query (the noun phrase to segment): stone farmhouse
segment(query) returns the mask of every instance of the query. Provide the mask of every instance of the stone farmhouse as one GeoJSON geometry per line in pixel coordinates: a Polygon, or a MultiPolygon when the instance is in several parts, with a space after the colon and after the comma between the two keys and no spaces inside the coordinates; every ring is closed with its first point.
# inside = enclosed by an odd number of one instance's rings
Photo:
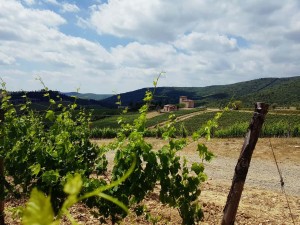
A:
{"type": "MultiPolygon", "coordinates": [[[[186,97],[188,96],[180,96],[179,100],[179,104],[184,104],[184,108],[194,108],[195,102],[194,104],[194,100],[191,100],[186,97]]],[[[164,107],[162,111],[165,112],[169,112],[178,110],[178,107],[176,105],[170,104],[166,104],[168,105],[164,105],[164,107]]]]}
{"type": "Polygon", "coordinates": [[[188,96],[180,96],[179,100],[179,104],[183,104],[186,106],[183,108],[194,108],[194,100],[191,100],[186,97],[188,96]]]}
{"type": "Polygon", "coordinates": [[[164,105],[163,112],[169,112],[178,110],[176,105],[170,104],[166,104],[168,105],[164,105]]]}

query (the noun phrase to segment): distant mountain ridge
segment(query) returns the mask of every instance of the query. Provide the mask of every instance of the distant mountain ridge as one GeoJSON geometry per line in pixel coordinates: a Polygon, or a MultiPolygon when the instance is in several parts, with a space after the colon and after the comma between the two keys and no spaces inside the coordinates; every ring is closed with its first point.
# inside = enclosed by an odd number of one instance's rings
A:
{"type": "MultiPolygon", "coordinates": [[[[166,104],[178,104],[180,96],[186,96],[190,99],[195,100],[195,106],[220,107],[225,106],[231,101],[238,100],[242,101],[243,107],[253,107],[255,102],[264,102],[270,104],[276,104],[277,106],[284,107],[295,106],[300,108],[300,76],[294,76],[296,77],[280,78],[263,78],[242,82],[226,85],[218,85],[203,87],[160,87],[156,88],[153,104],[162,106],[166,104]]],[[[55,96],[59,95],[64,102],[74,102],[74,98],[70,96],[75,96],[79,97],[76,101],[78,105],[91,108],[115,108],[117,107],[116,103],[118,100],[116,95],[97,94],[89,93],[84,94],[75,92],[62,93],[57,91],[49,91],[50,97],[56,100],[60,100],[55,96]]],[[[134,109],[138,109],[143,103],[143,99],[147,90],[153,91],[153,88],[144,88],[120,94],[121,100],[123,106],[128,106],[134,109]]],[[[25,94],[36,104],[49,102],[49,99],[44,97],[44,91],[30,91],[25,94]]],[[[21,91],[19,92],[11,92],[13,102],[17,104],[24,101],[23,96],[25,92],[21,91]]]]}
{"type": "Polygon", "coordinates": [[[68,104],[76,102],[77,105],[87,108],[106,108],[110,106],[111,105],[104,105],[106,104],[99,101],[91,99],[87,99],[77,98],[75,101],[75,98],[67,95],[63,93],[56,91],[54,91],[50,90],[46,92],[49,94],[49,97],[45,97],[45,90],[41,90],[39,91],[21,91],[9,92],[11,96],[11,102],[14,104],[20,104],[25,102],[27,100],[22,96],[26,95],[27,98],[31,100],[33,106],[34,106],[35,109],[37,105],[42,106],[42,109],[47,109],[49,105],[49,98],[50,98],[58,102],[63,102],[64,104],[68,104]]]}
{"type": "MultiPolygon", "coordinates": [[[[218,107],[226,105],[231,100],[241,100],[244,107],[252,107],[255,102],[265,102],[269,104],[276,104],[279,106],[300,106],[300,76],[295,77],[281,78],[263,78],[242,82],[226,85],[218,85],[203,87],[157,87],[155,93],[154,102],[161,105],[168,104],[177,104],[180,96],[186,96],[190,99],[195,100],[196,106],[218,107]]],[[[121,96],[122,105],[133,107],[137,107],[142,104],[144,96],[146,90],[153,90],[153,88],[143,88],[130,92],[122,93],[121,96]]],[[[108,105],[114,106],[117,101],[117,96],[113,96],[100,101],[108,105]]]]}
{"type": "Polygon", "coordinates": [[[98,100],[102,100],[109,97],[114,96],[111,94],[102,94],[86,93],[70,92],[66,92],[62,93],[68,96],[75,96],[82,99],[87,99],[98,100]]]}

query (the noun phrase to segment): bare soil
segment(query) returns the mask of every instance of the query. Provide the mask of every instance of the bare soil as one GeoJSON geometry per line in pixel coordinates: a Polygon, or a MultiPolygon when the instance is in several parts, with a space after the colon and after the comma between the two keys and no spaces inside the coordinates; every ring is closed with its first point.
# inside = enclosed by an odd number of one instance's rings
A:
{"type": "MultiPolygon", "coordinates": [[[[293,224],[289,210],[287,201],[288,200],[295,224],[300,224],[300,138],[290,138],[286,139],[273,138],[269,139],[259,139],[254,151],[250,167],[238,211],[235,224],[280,225],[293,224]],[[287,195],[282,194],[279,176],[276,167],[270,145],[272,145],[281,171],[283,175],[285,184],[284,189],[287,195]]],[[[216,156],[211,163],[206,163],[206,171],[209,178],[202,186],[202,192],[200,197],[200,201],[203,205],[204,219],[200,224],[220,224],[222,217],[222,212],[231,184],[235,166],[244,141],[241,137],[236,139],[213,139],[208,142],[203,140],[208,147],[216,156]]],[[[153,217],[153,221],[146,220],[144,216],[136,217],[132,212],[121,224],[125,225],[134,224],[181,224],[181,220],[177,211],[159,203],[157,191],[146,198],[145,202],[149,211],[153,217]]],[[[98,220],[92,215],[84,205],[79,204],[71,209],[73,216],[83,224],[100,224],[98,220]]],[[[12,218],[11,208],[23,203],[14,199],[10,199],[6,203],[7,224],[20,224],[20,220],[12,218]]],[[[196,150],[196,143],[192,143],[180,153],[192,162],[199,160],[196,150]]],[[[163,146],[166,142],[153,138],[149,138],[148,141],[152,144],[154,149],[158,149],[163,146]]],[[[104,144],[112,140],[97,140],[97,144],[104,144]]],[[[107,157],[113,160],[113,152],[107,157]]],[[[61,224],[70,224],[65,221],[61,224]]]]}

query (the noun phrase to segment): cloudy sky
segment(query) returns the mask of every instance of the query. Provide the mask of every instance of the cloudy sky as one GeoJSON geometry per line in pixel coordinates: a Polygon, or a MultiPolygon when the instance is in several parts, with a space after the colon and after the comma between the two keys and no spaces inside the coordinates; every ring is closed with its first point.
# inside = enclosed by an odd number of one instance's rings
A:
{"type": "Polygon", "coordinates": [[[39,75],[50,89],[62,91],[75,91],[79,87],[81,92],[90,92],[108,94],[125,92],[151,86],[154,78],[163,70],[167,74],[159,81],[159,86],[203,86],[234,83],[264,77],[287,77],[300,75],[300,0],[274,0],[270,1],[248,0],[241,1],[235,0],[218,1],[214,0],[59,0],[0,0],[0,76],[7,84],[8,90],[39,90],[43,86],[35,79],[39,75]]]}

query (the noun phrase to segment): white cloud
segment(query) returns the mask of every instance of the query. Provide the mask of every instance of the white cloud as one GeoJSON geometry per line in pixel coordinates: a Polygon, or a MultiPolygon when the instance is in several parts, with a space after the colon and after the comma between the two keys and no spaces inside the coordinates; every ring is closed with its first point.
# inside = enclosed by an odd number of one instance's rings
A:
{"type": "Polygon", "coordinates": [[[133,42],[125,46],[118,46],[111,50],[112,55],[117,61],[120,65],[124,67],[147,68],[163,68],[165,63],[171,56],[176,54],[176,50],[170,45],[161,44],[157,45],[143,45],[137,42],[133,42]]]}
{"type": "Polygon", "coordinates": [[[151,85],[154,77],[161,71],[167,71],[167,77],[161,80],[160,86],[201,86],[230,83],[264,77],[300,75],[299,55],[300,49],[300,3],[294,0],[264,2],[256,0],[234,1],[191,0],[187,1],[177,0],[171,1],[149,0],[111,0],[107,2],[95,0],[83,7],[81,3],[73,4],[69,1],[43,0],[45,8],[54,8],[54,11],[30,8],[30,2],[13,0],[7,1],[0,1],[0,74],[14,82],[11,89],[32,89],[38,87],[33,78],[34,73],[41,75],[50,88],[61,90],[74,90],[80,86],[83,92],[111,93],[112,90],[129,91],[151,85]],[[76,16],[71,15],[65,16],[75,18],[76,26],[86,29],[73,32],[82,38],[73,36],[66,30],[75,25],[61,16],[62,12],[79,12],[76,16]],[[89,39],[98,41],[89,41],[82,37],[86,34],[89,39]]]}
{"type": "Polygon", "coordinates": [[[46,3],[51,4],[60,8],[60,10],[62,13],[75,12],[79,12],[80,10],[80,9],[76,4],[72,4],[65,1],[61,2],[59,2],[56,0],[42,0],[46,3]]]}
{"type": "Polygon", "coordinates": [[[34,5],[35,4],[35,0],[22,0],[28,5],[34,5]]]}
{"type": "Polygon", "coordinates": [[[11,56],[9,56],[1,52],[0,53],[0,65],[3,64],[13,64],[15,62],[15,58],[11,56]]]}
{"type": "Polygon", "coordinates": [[[193,51],[209,51],[222,52],[233,51],[238,49],[237,42],[237,40],[233,38],[228,38],[227,36],[223,35],[216,35],[201,33],[193,32],[187,35],[184,35],[175,41],[175,46],[184,50],[193,51]]]}
{"type": "Polygon", "coordinates": [[[88,20],[85,19],[79,16],[76,16],[76,20],[77,19],[76,25],[83,29],[92,28],[92,27],[88,20]]]}
{"type": "MultiPolygon", "coordinates": [[[[294,0],[288,0],[284,2],[277,0],[271,2],[253,1],[247,0],[242,2],[230,1],[225,2],[206,0],[202,1],[192,0],[183,2],[178,0],[170,1],[164,1],[130,0],[126,1],[110,0],[106,3],[94,6],[90,18],[90,22],[99,34],[108,34],[120,37],[130,38],[136,40],[135,44],[130,44],[115,51],[120,58],[124,57],[124,64],[148,67],[155,64],[150,64],[143,63],[143,56],[135,49],[139,49],[144,54],[148,53],[144,46],[157,46],[159,42],[162,46],[173,45],[179,50],[175,53],[171,52],[166,53],[158,66],[164,65],[165,69],[177,74],[180,79],[187,79],[186,83],[196,84],[192,82],[195,77],[222,74],[228,79],[211,79],[211,84],[244,80],[266,76],[282,76],[287,73],[294,75],[298,73],[300,67],[293,63],[298,60],[298,47],[300,40],[300,13],[300,4],[294,0]],[[139,46],[136,42],[141,42],[145,44],[139,46]],[[278,65],[286,65],[286,72],[283,66],[278,65]]],[[[148,55],[153,61],[157,57],[148,55]]]]}
{"type": "Polygon", "coordinates": [[[64,3],[62,5],[62,12],[79,12],[80,10],[76,4],[64,3]]]}
{"type": "Polygon", "coordinates": [[[40,10],[24,8],[19,2],[15,1],[0,1],[0,29],[13,29],[20,37],[22,34],[22,30],[26,30],[30,33],[30,29],[37,30],[43,27],[57,27],[67,22],[61,16],[49,10],[40,10]]]}
{"type": "Polygon", "coordinates": [[[44,2],[49,3],[55,5],[61,5],[56,1],[58,0],[43,0],[44,2]]]}
{"type": "Polygon", "coordinates": [[[202,33],[217,34],[226,36],[231,35],[239,36],[243,37],[249,41],[258,41],[262,42],[269,38],[274,38],[279,32],[283,32],[292,25],[299,22],[299,5],[296,0],[288,0],[284,2],[277,0],[269,2],[247,0],[242,2],[230,1],[225,2],[206,0],[200,1],[196,0],[184,1],[179,0],[169,1],[163,1],[155,0],[151,1],[145,0],[130,0],[126,1],[114,0],[109,0],[108,3],[101,4],[94,6],[90,21],[99,34],[109,34],[121,37],[132,38],[136,40],[145,42],[149,41],[153,42],[160,41],[173,41],[180,36],[193,32],[202,33]]]}
{"type": "MultiPolygon", "coordinates": [[[[4,77],[10,75],[17,78],[23,80],[23,86],[29,88],[27,81],[29,73],[22,73],[21,70],[27,70],[32,72],[32,74],[47,74],[49,80],[52,80],[51,76],[56,76],[62,74],[66,74],[83,79],[84,76],[95,76],[100,75],[94,71],[105,70],[109,70],[115,66],[110,54],[99,44],[88,41],[82,38],[65,35],[59,31],[59,26],[65,23],[64,19],[54,12],[46,10],[35,10],[26,8],[16,1],[12,1],[8,4],[4,4],[0,1],[0,15],[6,15],[8,16],[0,17],[0,30],[1,38],[0,47],[1,51],[0,56],[0,64],[14,65],[15,68],[7,67],[1,70],[4,77]],[[86,73],[86,68],[90,68],[95,73],[86,73]],[[18,74],[15,70],[20,70],[18,74]],[[8,15],[15,15],[13,17],[8,15]]],[[[58,82],[58,88],[62,86],[62,82],[58,82]]]]}
{"type": "MultiPolygon", "coordinates": [[[[194,13],[196,8],[190,7],[190,5],[185,2],[177,0],[171,1],[164,1],[154,0],[150,1],[146,0],[136,0],[126,1],[112,0],[104,4],[98,5],[98,7],[94,9],[91,18],[91,22],[99,33],[106,33],[122,37],[128,37],[143,41],[156,40],[166,41],[174,39],[177,35],[190,29],[195,25],[195,20],[198,15],[194,13]]],[[[193,2],[195,7],[200,8],[202,3],[196,3],[200,1],[190,1],[193,2]]]]}

